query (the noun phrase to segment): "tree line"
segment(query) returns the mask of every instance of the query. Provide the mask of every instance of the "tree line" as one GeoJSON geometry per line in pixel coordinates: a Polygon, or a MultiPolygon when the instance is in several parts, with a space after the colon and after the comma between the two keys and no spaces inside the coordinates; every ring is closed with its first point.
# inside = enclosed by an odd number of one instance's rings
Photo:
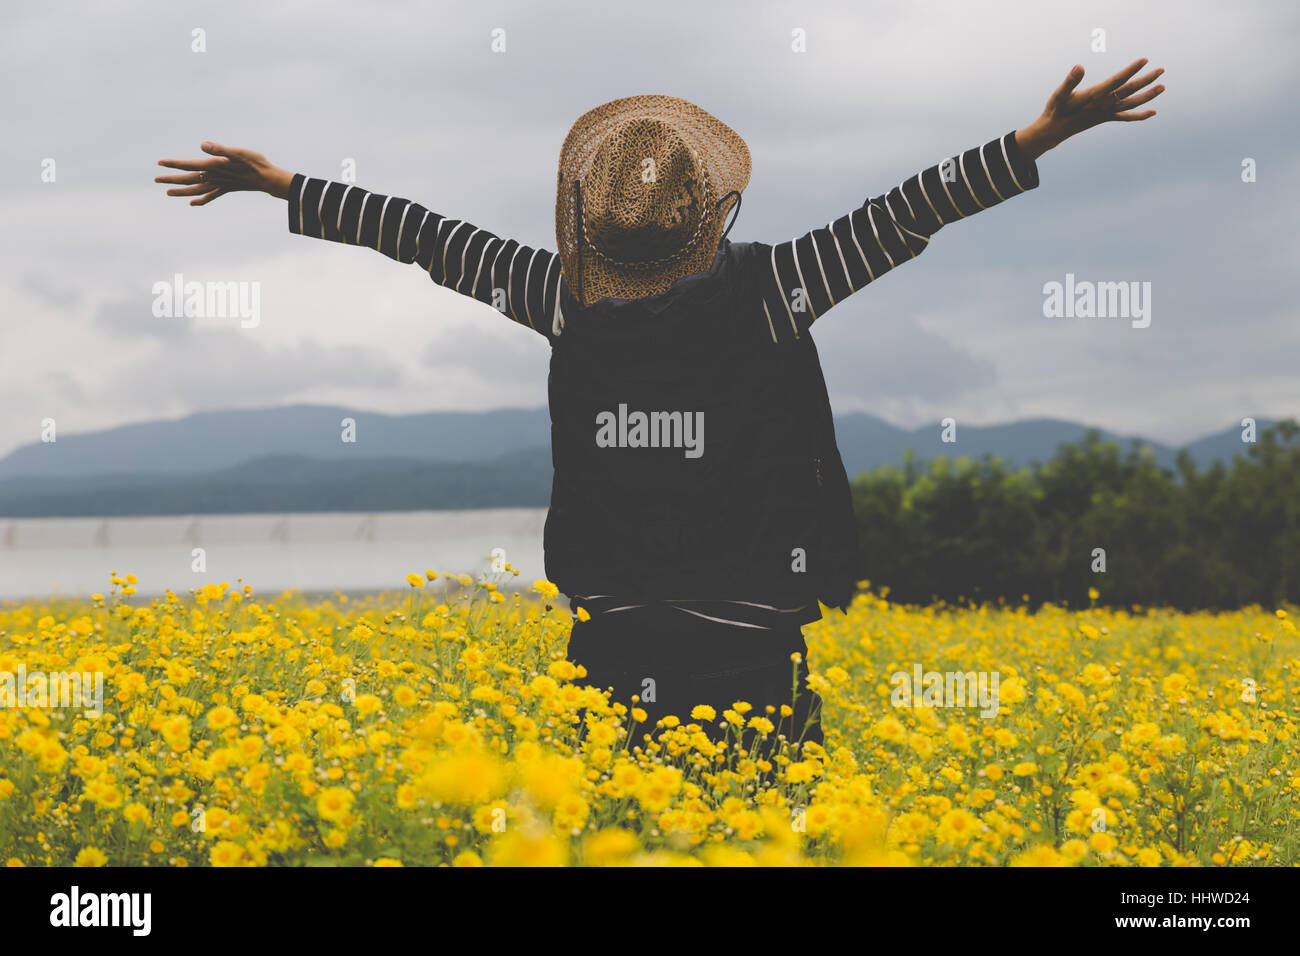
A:
{"type": "Polygon", "coordinates": [[[1253,603],[1275,607],[1300,599],[1300,424],[1290,418],[1264,430],[1229,464],[1218,462],[1200,471],[1186,450],[1179,452],[1174,469],[1160,467],[1136,441],[1126,454],[1092,430],[1079,442],[1062,445],[1052,460],[1013,470],[994,457],[920,460],[909,454],[900,467],[885,466],[863,474],[851,483],[864,561],[861,577],[888,588],[890,599],[911,603],[995,600],[1089,604],[1089,589],[1100,591],[1099,603],[1115,606],[1166,606],[1184,609],[1241,607],[1253,603]]]}

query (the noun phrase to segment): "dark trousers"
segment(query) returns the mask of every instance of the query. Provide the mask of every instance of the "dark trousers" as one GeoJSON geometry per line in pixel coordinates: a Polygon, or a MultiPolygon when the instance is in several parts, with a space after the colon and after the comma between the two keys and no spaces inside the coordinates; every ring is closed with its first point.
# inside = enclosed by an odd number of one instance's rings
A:
{"type": "MultiPolygon", "coordinates": [[[[664,715],[676,715],[683,724],[698,723],[715,742],[726,738],[723,713],[739,700],[752,705],[744,718],[767,717],[775,727],[759,754],[771,754],[778,733],[793,741],[824,743],[820,721],[822,700],[807,687],[807,648],[800,627],[792,625],[769,629],[739,627],[702,619],[671,607],[653,606],[597,615],[587,622],[575,621],[568,645],[568,661],[585,666],[588,676],[579,682],[612,689],[611,702],[631,706],[634,693],[642,699],[635,705],[645,710],[649,719],[635,729],[630,746],[643,743],[643,733],[658,734],[655,725],[664,715]],[[711,705],[717,713],[713,721],[694,720],[689,714],[699,704],[711,705]],[[791,717],[781,717],[782,703],[794,709],[791,717]],[[795,651],[802,656],[797,668],[790,658],[795,651]]],[[[747,728],[740,740],[747,751],[757,734],[747,728]]]]}

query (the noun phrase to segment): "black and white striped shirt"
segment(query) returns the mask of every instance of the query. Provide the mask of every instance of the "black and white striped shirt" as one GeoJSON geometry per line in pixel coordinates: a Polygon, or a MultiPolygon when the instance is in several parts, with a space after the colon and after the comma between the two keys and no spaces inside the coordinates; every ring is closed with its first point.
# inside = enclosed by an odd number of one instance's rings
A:
{"type": "MultiPolygon", "coordinates": [[[[771,269],[759,269],[763,315],[757,318],[774,343],[799,336],[837,304],[902,263],[920,256],[937,230],[1039,185],[1037,165],[1019,151],[1011,131],[996,139],[943,160],[822,227],[777,245],[754,243],[771,269]]],[[[361,187],[294,174],[289,191],[288,222],[292,233],[374,249],[399,262],[419,265],[434,282],[485,303],[550,340],[563,333],[561,262],[555,253],[499,237],[464,220],[449,218],[405,199],[373,193],[361,187]]],[[[821,616],[817,608],[780,609],[734,601],[680,609],[701,617],[747,627],[764,627],[799,619],[801,624],[821,616]]],[[[591,613],[625,611],[633,607],[604,596],[591,613]]]]}

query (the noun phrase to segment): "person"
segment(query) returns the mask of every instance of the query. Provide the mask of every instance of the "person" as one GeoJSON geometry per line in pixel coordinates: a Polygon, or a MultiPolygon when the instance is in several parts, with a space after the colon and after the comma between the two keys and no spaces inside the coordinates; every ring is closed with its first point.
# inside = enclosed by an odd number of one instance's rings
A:
{"type": "Polygon", "coordinates": [[[401,198],[283,170],[251,150],[204,142],[202,159],[159,161],[183,174],[156,177],[198,207],[233,191],[258,190],[288,201],[288,227],[295,234],[366,247],[425,270],[434,282],[483,302],[546,339],[551,347],[549,396],[554,477],[544,543],[547,577],[567,596],[575,616],[567,658],[586,669],[586,681],[645,711],[644,732],[671,714],[721,740],[729,723],[745,727],[742,742],[824,743],[820,697],[810,689],[803,626],[822,618],[821,605],[846,609],[862,572],[848,482],[835,441],[830,404],[809,328],[835,305],[924,251],[937,231],[1039,186],[1037,158],[1069,137],[1107,121],[1144,121],[1156,112],[1135,110],[1164,90],[1141,58],[1099,84],[1079,90],[1084,69],[1075,65],[1034,122],[943,160],[828,224],[776,245],[728,240],[750,173],[749,147],[731,128],[688,100],[662,95],[627,96],[589,110],[572,126],[561,147],[557,180],[555,253],[523,244],[401,198]]]}

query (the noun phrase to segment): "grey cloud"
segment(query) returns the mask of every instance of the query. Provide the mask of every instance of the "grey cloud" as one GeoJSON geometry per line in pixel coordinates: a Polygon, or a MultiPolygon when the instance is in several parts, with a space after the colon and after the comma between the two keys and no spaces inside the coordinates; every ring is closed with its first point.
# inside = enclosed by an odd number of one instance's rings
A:
{"type": "Polygon", "coordinates": [[[61,311],[71,310],[82,302],[82,291],[72,278],[60,275],[52,271],[26,271],[19,279],[18,286],[20,290],[33,296],[52,309],[61,311]]]}
{"type": "Polygon", "coordinates": [[[998,383],[995,365],[924,329],[908,318],[853,314],[847,304],[819,319],[812,329],[817,335],[820,323],[838,322],[843,328],[834,338],[833,347],[818,348],[832,397],[854,399],[859,406],[867,407],[884,400],[938,402],[952,399],[978,388],[998,383]]]}
{"type": "Polygon", "coordinates": [[[473,369],[489,381],[517,384],[522,380],[531,380],[540,385],[544,395],[550,349],[541,337],[529,331],[528,335],[520,334],[521,330],[511,327],[510,320],[497,316],[484,306],[483,322],[498,321],[502,327],[499,332],[490,332],[478,324],[462,324],[440,332],[421,353],[422,362],[431,368],[442,371],[464,368],[473,369]]]}
{"type": "Polygon", "coordinates": [[[189,336],[195,329],[195,320],[183,315],[158,318],[152,314],[152,294],[142,294],[135,298],[116,298],[102,303],[96,313],[95,321],[98,328],[111,335],[132,338],[137,336],[173,340],[189,336]]]}
{"type": "Polygon", "coordinates": [[[186,339],[168,344],[114,374],[101,397],[133,410],[145,408],[178,409],[244,407],[288,401],[308,390],[321,387],[391,389],[401,385],[401,369],[386,354],[372,347],[326,347],[310,340],[291,347],[264,348],[254,340],[255,331],[232,329],[200,329],[186,339]]]}

